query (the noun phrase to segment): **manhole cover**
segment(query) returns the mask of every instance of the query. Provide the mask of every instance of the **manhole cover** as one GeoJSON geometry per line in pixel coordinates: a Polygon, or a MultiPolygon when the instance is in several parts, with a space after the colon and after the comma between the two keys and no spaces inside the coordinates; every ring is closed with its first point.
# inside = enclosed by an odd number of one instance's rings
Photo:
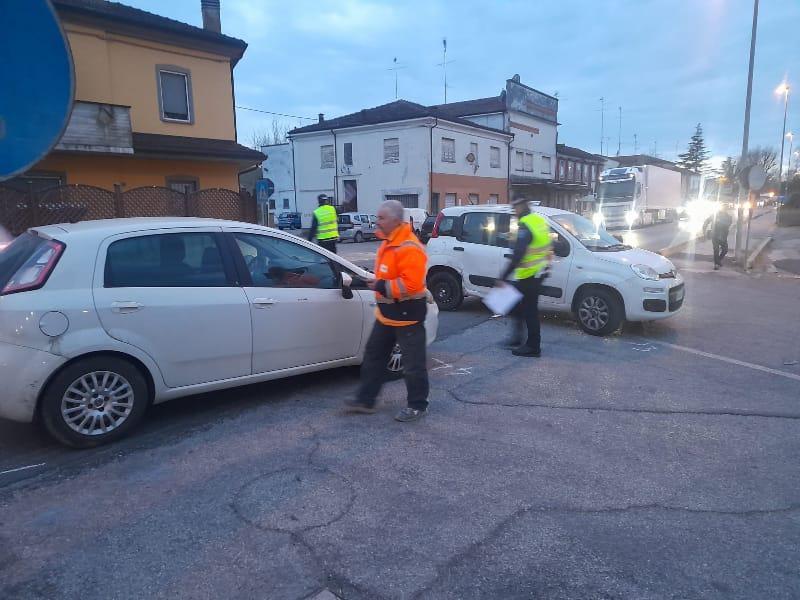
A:
{"type": "Polygon", "coordinates": [[[261,528],[287,531],[291,532],[325,525],[342,516],[352,500],[352,493],[349,483],[343,478],[329,471],[313,469],[289,469],[262,476],[248,483],[238,494],[235,503],[236,512],[245,520],[261,528]]]}

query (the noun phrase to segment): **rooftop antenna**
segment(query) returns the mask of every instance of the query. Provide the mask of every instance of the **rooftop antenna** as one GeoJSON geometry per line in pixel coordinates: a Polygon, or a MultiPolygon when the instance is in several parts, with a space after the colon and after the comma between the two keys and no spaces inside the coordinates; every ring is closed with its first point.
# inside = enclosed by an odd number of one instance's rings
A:
{"type": "Polygon", "coordinates": [[[455,61],[447,61],[446,55],[447,51],[447,42],[446,37],[442,39],[443,49],[443,58],[442,63],[436,64],[443,67],[444,84],[444,103],[447,104],[447,64],[454,62],[455,61]]]}
{"type": "Polygon", "coordinates": [[[617,150],[616,155],[619,156],[621,152],[621,140],[622,118],[622,107],[620,106],[618,107],[619,113],[619,118],[618,141],[618,146],[617,150]]]}
{"type": "Polygon", "coordinates": [[[394,71],[395,81],[395,99],[398,100],[398,70],[405,69],[406,67],[402,65],[398,65],[396,56],[393,60],[393,66],[387,70],[394,71]]]}
{"type": "Polygon", "coordinates": [[[605,101],[604,97],[600,97],[601,109],[601,135],[600,139],[601,143],[600,148],[600,156],[604,155],[603,152],[603,145],[605,137],[604,134],[604,111],[605,101]]]}

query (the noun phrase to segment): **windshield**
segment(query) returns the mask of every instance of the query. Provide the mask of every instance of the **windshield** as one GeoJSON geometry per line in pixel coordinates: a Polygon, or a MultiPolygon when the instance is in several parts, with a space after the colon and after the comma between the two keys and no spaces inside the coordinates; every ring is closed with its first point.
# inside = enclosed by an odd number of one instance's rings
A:
{"type": "Polygon", "coordinates": [[[635,182],[632,180],[623,180],[618,182],[610,181],[602,182],[599,184],[598,195],[599,199],[606,200],[620,198],[625,198],[629,199],[633,197],[635,182]]]}
{"type": "Polygon", "coordinates": [[[617,251],[630,249],[630,246],[624,245],[610,234],[602,227],[598,228],[592,222],[587,219],[575,214],[564,214],[551,217],[553,221],[562,227],[575,237],[578,241],[588,249],[592,251],[617,251]]]}

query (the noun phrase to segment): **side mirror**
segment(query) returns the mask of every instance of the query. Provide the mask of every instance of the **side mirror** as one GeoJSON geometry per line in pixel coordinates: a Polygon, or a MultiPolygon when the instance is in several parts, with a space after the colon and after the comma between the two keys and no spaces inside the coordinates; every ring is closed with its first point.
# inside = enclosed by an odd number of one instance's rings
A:
{"type": "Polygon", "coordinates": [[[341,273],[342,295],[344,299],[352,299],[354,296],[353,292],[351,288],[353,281],[352,276],[347,273],[341,273]]]}
{"type": "Polygon", "coordinates": [[[553,242],[553,251],[556,256],[561,257],[565,257],[569,256],[570,252],[570,246],[567,240],[559,239],[553,242]]]}

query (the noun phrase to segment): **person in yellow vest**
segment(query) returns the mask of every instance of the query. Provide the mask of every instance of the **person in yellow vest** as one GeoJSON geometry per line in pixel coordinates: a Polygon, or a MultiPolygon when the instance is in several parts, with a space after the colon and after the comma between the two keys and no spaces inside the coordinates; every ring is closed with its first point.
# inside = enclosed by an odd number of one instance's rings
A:
{"type": "Polygon", "coordinates": [[[399,344],[403,356],[404,376],[407,392],[407,405],[394,418],[401,422],[417,421],[427,413],[429,386],[427,369],[425,320],[427,311],[427,291],[426,287],[427,255],[424,247],[416,237],[409,224],[404,222],[403,206],[399,201],[384,201],[378,211],[378,236],[384,240],[377,253],[375,264],[375,280],[367,284],[375,293],[376,306],[375,323],[366,346],[361,371],[361,382],[356,398],[345,403],[350,412],[375,413],[376,399],[385,379],[387,360],[395,344],[399,344]]]}
{"type": "Polygon", "coordinates": [[[516,356],[541,357],[541,342],[538,303],[542,282],[552,258],[552,246],[549,226],[542,216],[530,210],[527,198],[517,197],[512,203],[518,222],[517,238],[512,257],[500,280],[500,285],[506,285],[513,276],[513,283],[522,295],[522,299],[512,313],[514,320],[514,331],[507,343],[515,348],[512,353],[516,356]],[[527,338],[523,339],[523,327],[527,326],[527,338]]]}
{"type": "Polygon", "coordinates": [[[321,193],[318,197],[318,207],[313,213],[312,223],[308,236],[308,240],[312,242],[315,236],[319,245],[333,253],[337,253],[336,245],[339,240],[338,225],[338,216],[334,207],[329,204],[330,197],[321,193]]]}

